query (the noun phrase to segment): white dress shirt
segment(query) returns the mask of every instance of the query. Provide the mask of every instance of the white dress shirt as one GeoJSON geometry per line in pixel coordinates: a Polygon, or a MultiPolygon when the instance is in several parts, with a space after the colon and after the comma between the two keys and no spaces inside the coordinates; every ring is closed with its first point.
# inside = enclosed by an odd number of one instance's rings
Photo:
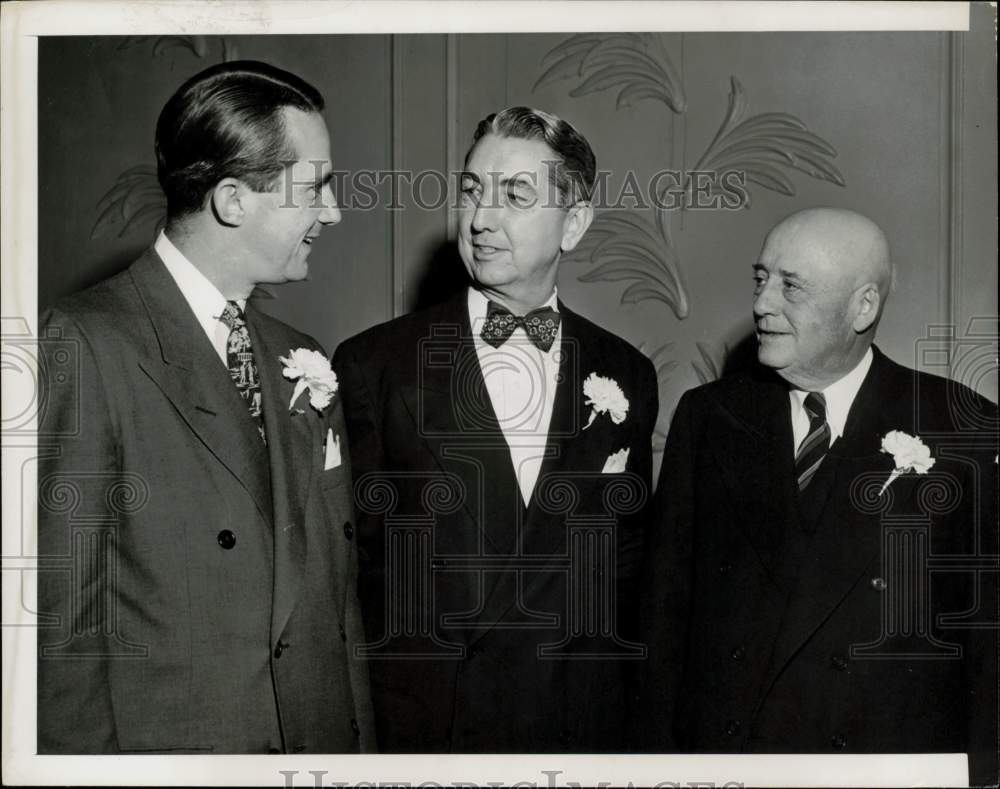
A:
{"type": "MultiPolygon", "coordinates": [[[[530,342],[523,328],[517,327],[507,342],[495,349],[479,336],[487,314],[488,298],[470,286],[468,293],[468,307],[475,347],[489,396],[510,451],[511,459],[525,506],[529,503],[544,457],[556,390],[559,368],[562,328],[561,323],[549,351],[543,351],[530,342]]],[[[547,307],[558,311],[556,290],[540,308],[547,307]]]]}
{"type": "MultiPolygon", "coordinates": [[[[870,347],[855,368],[839,380],[822,390],[826,403],[826,420],[830,428],[831,434],[830,445],[843,435],[848,414],[855,398],[872,364],[873,353],[870,347]]],[[[809,416],[804,407],[804,400],[809,392],[791,389],[790,393],[793,434],[796,451],[802,442],[809,434],[809,416]]]]}
{"type": "MultiPolygon", "coordinates": [[[[168,271],[174,280],[223,364],[228,367],[227,358],[227,344],[230,330],[219,318],[226,306],[226,300],[222,293],[176,248],[162,230],[154,245],[154,250],[160,257],[168,271]]],[[[246,300],[237,300],[241,309],[245,308],[246,300]]]]}

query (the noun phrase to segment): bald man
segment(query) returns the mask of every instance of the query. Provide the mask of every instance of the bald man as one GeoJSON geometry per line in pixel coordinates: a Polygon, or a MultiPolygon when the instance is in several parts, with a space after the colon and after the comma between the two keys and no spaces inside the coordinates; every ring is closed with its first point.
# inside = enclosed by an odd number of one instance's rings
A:
{"type": "Polygon", "coordinates": [[[888,241],[874,222],[854,212],[824,208],[796,212],[770,231],[753,270],[757,366],[685,393],[676,410],[668,437],[647,544],[643,614],[649,658],[643,669],[637,720],[647,750],[709,752],[874,753],[967,752],[973,784],[997,781],[997,407],[957,383],[901,367],[872,345],[894,279],[888,241]],[[928,449],[903,459],[898,447],[919,440],[928,449]]]}

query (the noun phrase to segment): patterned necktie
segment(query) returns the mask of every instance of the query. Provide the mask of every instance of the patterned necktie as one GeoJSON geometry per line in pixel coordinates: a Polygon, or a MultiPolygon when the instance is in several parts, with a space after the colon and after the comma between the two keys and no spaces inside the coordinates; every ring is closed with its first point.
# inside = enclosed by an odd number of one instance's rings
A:
{"type": "Polygon", "coordinates": [[[826,420],[826,405],[824,396],[820,393],[809,392],[804,401],[804,407],[810,419],[808,434],[799,447],[795,459],[795,471],[800,492],[808,486],[822,462],[829,448],[831,435],[830,428],[826,420]]]}
{"type": "Polygon", "coordinates": [[[227,365],[232,379],[239,393],[246,402],[250,413],[256,422],[261,440],[267,445],[262,415],[261,400],[261,391],[257,368],[254,361],[250,338],[243,312],[235,301],[227,301],[225,309],[218,319],[228,327],[230,332],[227,342],[227,365]]]}
{"type": "Polygon", "coordinates": [[[481,335],[482,339],[494,348],[498,348],[505,343],[519,326],[523,328],[530,341],[543,352],[547,352],[553,344],[560,322],[560,315],[555,309],[545,308],[534,310],[523,317],[514,315],[504,307],[489,300],[486,320],[482,326],[481,335]]]}

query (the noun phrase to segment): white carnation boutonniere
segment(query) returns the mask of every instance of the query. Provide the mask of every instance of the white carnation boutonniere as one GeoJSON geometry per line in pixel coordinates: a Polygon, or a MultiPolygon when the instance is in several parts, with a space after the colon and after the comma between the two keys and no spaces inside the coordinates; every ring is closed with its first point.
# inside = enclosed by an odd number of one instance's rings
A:
{"type": "Polygon", "coordinates": [[[589,428],[599,414],[608,413],[614,424],[621,424],[626,418],[629,407],[629,403],[617,382],[610,378],[599,376],[593,371],[583,383],[583,392],[586,398],[585,404],[593,407],[585,429],[589,428]]]}
{"type": "Polygon", "coordinates": [[[926,474],[936,461],[931,455],[929,449],[919,437],[911,436],[899,430],[892,430],[883,437],[881,444],[881,452],[893,455],[894,469],[880,490],[880,496],[898,477],[907,472],[912,471],[918,474],[926,474]]]}
{"type": "Polygon", "coordinates": [[[304,390],[308,389],[310,397],[310,404],[316,411],[321,411],[328,406],[338,388],[337,378],[326,356],[317,351],[304,348],[291,349],[288,357],[278,357],[284,366],[283,375],[296,383],[289,405],[289,411],[304,390]]]}

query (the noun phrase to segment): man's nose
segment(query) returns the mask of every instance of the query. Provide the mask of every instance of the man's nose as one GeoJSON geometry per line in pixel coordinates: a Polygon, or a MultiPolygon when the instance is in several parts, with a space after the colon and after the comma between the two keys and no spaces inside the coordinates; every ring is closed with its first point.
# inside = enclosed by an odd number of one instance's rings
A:
{"type": "Polygon", "coordinates": [[[318,218],[319,222],[325,225],[331,225],[339,223],[342,219],[342,215],[335,197],[329,186],[324,189],[323,200],[323,208],[318,218]]]}
{"type": "Polygon", "coordinates": [[[772,286],[770,282],[765,282],[759,289],[754,297],[753,306],[753,315],[758,318],[768,315],[776,314],[777,310],[777,303],[775,293],[776,286],[772,286]]]}
{"type": "Polygon", "coordinates": [[[500,206],[482,200],[477,206],[473,214],[471,222],[471,226],[474,232],[492,231],[497,229],[499,212],[500,206]]]}

